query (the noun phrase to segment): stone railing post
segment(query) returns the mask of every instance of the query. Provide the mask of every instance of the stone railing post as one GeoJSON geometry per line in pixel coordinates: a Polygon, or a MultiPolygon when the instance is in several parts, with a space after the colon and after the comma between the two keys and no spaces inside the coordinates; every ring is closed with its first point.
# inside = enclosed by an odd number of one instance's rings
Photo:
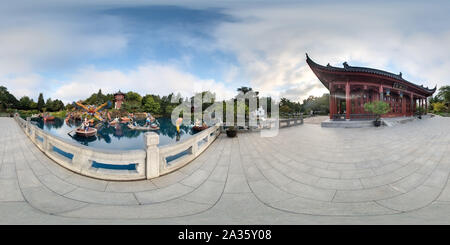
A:
{"type": "Polygon", "coordinates": [[[35,128],[31,127],[30,128],[31,132],[30,132],[29,136],[33,142],[36,140],[36,132],[35,128]]]}
{"type": "Polygon", "coordinates": [[[148,179],[152,178],[159,177],[160,173],[160,165],[159,160],[160,162],[158,143],[159,145],[159,135],[153,132],[147,132],[144,136],[144,138],[146,146],[146,178],[148,179]]]}
{"type": "Polygon", "coordinates": [[[28,117],[26,119],[26,128],[25,126],[26,131],[26,135],[30,136],[29,135],[29,131],[31,126],[31,119],[32,118],[28,117]]]}
{"type": "Polygon", "coordinates": [[[87,156],[83,154],[83,150],[81,149],[80,149],[76,152],[75,151],[74,156],[72,160],[72,167],[81,172],[82,171],[85,169],[89,169],[90,166],[88,157],[87,156]]]}
{"type": "Polygon", "coordinates": [[[27,129],[27,133],[28,137],[30,137],[33,142],[36,140],[36,131],[32,125],[31,126],[31,121],[27,129]]]}
{"type": "Polygon", "coordinates": [[[303,113],[300,113],[300,116],[301,124],[303,124],[303,113]]]}
{"type": "MultiPolygon", "coordinates": [[[[208,131],[207,139],[207,143],[210,142],[210,137],[211,133],[209,132],[208,131]]],[[[215,132],[215,131],[214,130],[214,132],[215,132]]]]}
{"type": "Polygon", "coordinates": [[[192,154],[195,156],[197,156],[198,150],[198,143],[199,139],[200,139],[204,140],[203,139],[197,136],[196,138],[194,135],[195,139],[194,144],[192,146],[192,154]]]}
{"type": "Polygon", "coordinates": [[[49,136],[44,134],[42,135],[43,141],[43,147],[45,152],[50,152],[51,150],[51,146],[49,138],[49,136]]]}

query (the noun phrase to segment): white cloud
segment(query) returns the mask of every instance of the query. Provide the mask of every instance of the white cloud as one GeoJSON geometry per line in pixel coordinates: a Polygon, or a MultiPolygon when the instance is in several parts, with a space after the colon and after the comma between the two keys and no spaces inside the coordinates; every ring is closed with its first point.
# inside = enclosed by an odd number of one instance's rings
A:
{"type": "Polygon", "coordinates": [[[216,93],[216,99],[222,99],[229,98],[236,94],[234,91],[226,87],[223,83],[210,79],[201,79],[189,73],[183,72],[176,67],[171,65],[163,65],[150,63],[135,68],[126,72],[118,70],[100,70],[94,67],[89,67],[81,70],[66,81],[61,81],[62,85],[53,93],[53,97],[62,99],[66,103],[88,97],[91,94],[101,89],[103,93],[114,93],[121,89],[122,92],[135,91],[142,95],[147,94],[152,94],[167,95],[171,93],[179,93],[183,96],[190,96],[197,92],[209,90],[216,93]]]}
{"type": "Polygon", "coordinates": [[[0,75],[4,75],[34,73],[41,73],[38,71],[44,71],[66,69],[81,61],[85,61],[94,58],[113,55],[124,50],[127,45],[127,38],[121,31],[121,26],[119,21],[115,18],[104,16],[93,17],[88,15],[77,15],[66,10],[59,13],[49,12],[21,11],[2,14],[0,18],[0,75]]]}
{"type": "Polygon", "coordinates": [[[216,48],[236,54],[243,71],[241,75],[249,78],[252,87],[264,93],[283,95],[295,100],[302,100],[311,94],[318,95],[327,91],[324,87],[311,89],[313,86],[321,84],[310,70],[305,61],[305,52],[308,52],[313,59],[324,65],[328,63],[341,66],[342,62],[348,61],[350,65],[355,63],[371,67],[390,70],[395,73],[401,72],[412,82],[432,87],[447,84],[450,72],[448,68],[450,48],[450,27],[441,20],[450,6],[444,4],[438,9],[434,3],[415,3],[407,5],[400,3],[370,3],[341,2],[337,4],[333,3],[317,4],[297,4],[229,10],[228,13],[242,21],[223,23],[215,32],[217,43],[216,48]]]}
{"type": "Polygon", "coordinates": [[[10,93],[17,97],[17,99],[23,96],[28,96],[36,100],[39,92],[44,92],[41,90],[45,89],[45,81],[43,77],[37,74],[26,74],[18,76],[12,77],[5,78],[7,77],[0,77],[0,86],[6,86],[10,93]]]}

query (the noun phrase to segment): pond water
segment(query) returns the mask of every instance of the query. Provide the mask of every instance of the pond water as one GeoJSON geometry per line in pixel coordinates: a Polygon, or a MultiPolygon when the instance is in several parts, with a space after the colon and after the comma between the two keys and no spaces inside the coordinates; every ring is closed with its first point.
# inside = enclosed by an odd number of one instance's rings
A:
{"type": "MultiPolygon", "coordinates": [[[[64,118],[57,118],[53,121],[44,122],[43,119],[37,118],[39,119],[31,119],[38,127],[50,133],[83,145],[96,148],[107,149],[126,150],[141,149],[145,149],[144,135],[147,131],[133,130],[128,128],[126,124],[121,124],[114,126],[105,125],[99,128],[96,136],[94,136],[87,138],[78,136],[72,132],[73,137],[67,134],[80,126],[81,122],[69,123],[68,125],[64,120],[64,118]]],[[[192,130],[192,127],[183,125],[180,128],[180,134],[178,135],[175,127],[171,122],[170,118],[157,118],[161,129],[153,131],[159,135],[160,146],[176,143],[178,141],[192,137],[196,132],[192,130]]],[[[144,125],[145,121],[143,120],[139,120],[136,122],[140,125],[144,125]]]]}

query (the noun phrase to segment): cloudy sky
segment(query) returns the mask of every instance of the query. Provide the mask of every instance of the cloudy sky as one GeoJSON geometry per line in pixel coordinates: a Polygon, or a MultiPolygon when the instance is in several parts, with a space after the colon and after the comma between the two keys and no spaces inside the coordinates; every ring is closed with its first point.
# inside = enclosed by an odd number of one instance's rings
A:
{"type": "Polygon", "coordinates": [[[341,66],[345,60],[351,65],[367,66],[397,73],[402,72],[404,78],[417,84],[431,87],[450,84],[450,2],[419,1],[415,2],[374,1],[363,3],[352,1],[292,1],[288,0],[272,1],[213,1],[197,1],[91,0],[58,0],[23,1],[1,0],[0,11],[0,85],[6,86],[16,97],[27,95],[36,100],[39,92],[43,92],[45,98],[61,99],[66,103],[86,97],[101,88],[103,92],[130,91],[165,95],[171,92],[178,92],[186,96],[205,89],[215,92],[219,98],[228,98],[234,95],[237,87],[249,86],[266,95],[281,96],[298,101],[310,95],[320,95],[327,91],[316,78],[305,62],[306,51],[317,63],[341,66]]]}

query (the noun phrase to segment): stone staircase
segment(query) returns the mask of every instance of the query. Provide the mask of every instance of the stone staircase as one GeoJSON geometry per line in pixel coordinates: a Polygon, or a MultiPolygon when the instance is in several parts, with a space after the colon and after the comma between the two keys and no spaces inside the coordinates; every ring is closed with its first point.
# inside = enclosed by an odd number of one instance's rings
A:
{"type": "Polygon", "coordinates": [[[345,120],[341,121],[334,121],[329,119],[322,122],[321,121],[321,125],[322,127],[335,128],[356,128],[369,127],[373,127],[373,121],[371,120],[361,120],[349,121],[345,120]]]}
{"type": "Polygon", "coordinates": [[[416,118],[414,117],[404,117],[400,118],[382,118],[381,120],[384,126],[392,127],[398,125],[398,124],[402,124],[416,120],[416,118]]]}
{"type": "MultiPolygon", "coordinates": [[[[320,123],[322,127],[344,128],[353,128],[372,127],[374,126],[372,120],[350,121],[346,120],[340,121],[333,121],[328,119],[320,123]]],[[[402,124],[416,120],[421,120],[416,117],[397,117],[395,118],[383,118],[381,119],[382,125],[390,127],[393,127],[397,125],[402,124]]],[[[427,119],[432,117],[435,115],[429,114],[428,115],[424,115],[422,116],[422,120],[427,119]]]]}

